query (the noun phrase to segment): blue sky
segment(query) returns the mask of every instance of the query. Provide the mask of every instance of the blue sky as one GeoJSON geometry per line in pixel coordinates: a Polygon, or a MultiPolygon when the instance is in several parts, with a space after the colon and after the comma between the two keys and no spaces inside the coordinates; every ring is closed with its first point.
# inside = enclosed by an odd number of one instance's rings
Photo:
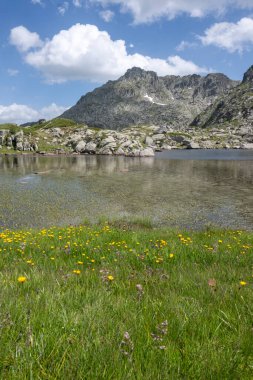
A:
{"type": "Polygon", "coordinates": [[[184,75],[198,73],[204,75],[211,71],[224,73],[234,79],[241,79],[246,69],[253,64],[253,0],[77,0],[1,0],[0,5],[1,22],[0,37],[0,81],[1,85],[0,100],[0,122],[23,122],[35,120],[42,117],[47,119],[57,116],[66,108],[76,103],[80,96],[111,79],[116,79],[132,66],[139,66],[148,70],[154,70],[160,75],[184,75]]]}

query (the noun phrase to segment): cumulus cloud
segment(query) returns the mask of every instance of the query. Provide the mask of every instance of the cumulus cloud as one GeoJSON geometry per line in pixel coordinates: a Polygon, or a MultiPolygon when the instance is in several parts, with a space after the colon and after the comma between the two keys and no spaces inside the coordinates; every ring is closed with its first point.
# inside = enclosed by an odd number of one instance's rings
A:
{"type": "Polygon", "coordinates": [[[77,24],[66,30],[62,30],[51,39],[44,42],[43,46],[35,50],[29,51],[23,55],[25,62],[42,72],[49,82],[63,82],[69,80],[84,80],[94,82],[103,82],[109,79],[115,79],[124,74],[126,70],[134,66],[140,67],[146,70],[154,70],[160,75],[167,75],[171,74],[180,75],[196,73],[204,73],[208,71],[206,68],[200,67],[194,63],[183,59],[178,56],[171,56],[166,59],[154,58],[136,53],[134,54],[128,54],[125,41],[121,40],[112,40],[109,34],[105,31],[101,31],[94,25],[85,25],[77,24]]]}
{"type": "Polygon", "coordinates": [[[110,10],[106,10],[102,11],[99,13],[101,18],[106,22],[108,22],[112,21],[112,20],[114,16],[114,12],[113,12],[110,10]]]}
{"type": "Polygon", "coordinates": [[[53,118],[60,115],[62,113],[68,108],[66,107],[58,106],[53,103],[50,105],[39,110],[37,110],[31,107],[26,105],[13,103],[13,104],[5,106],[0,104],[0,123],[13,123],[20,124],[32,121],[36,121],[42,118],[49,119],[53,118]]]}
{"type": "Polygon", "coordinates": [[[117,4],[121,6],[121,12],[129,12],[133,15],[135,23],[152,22],[162,17],[166,17],[171,19],[182,13],[186,13],[193,17],[201,17],[211,12],[222,13],[230,8],[245,9],[253,9],[253,4],[252,0],[179,0],[138,0],[90,0],[91,3],[100,3],[103,7],[112,4],[117,4]]]}
{"type": "Polygon", "coordinates": [[[30,32],[28,29],[23,26],[19,26],[12,29],[10,35],[10,43],[15,46],[19,51],[24,52],[28,51],[29,49],[42,46],[42,42],[38,34],[34,32],[30,32]]]}
{"type": "Polygon", "coordinates": [[[225,49],[232,53],[237,51],[241,52],[248,49],[253,46],[253,19],[244,17],[236,23],[223,22],[215,24],[205,31],[204,36],[199,37],[204,45],[214,45],[221,48],[225,49]]]}
{"type": "Polygon", "coordinates": [[[68,107],[60,106],[54,103],[51,104],[51,105],[44,107],[38,111],[41,119],[42,118],[43,118],[47,120],[51,119],[60,115],[70,107],[68,107]]]}

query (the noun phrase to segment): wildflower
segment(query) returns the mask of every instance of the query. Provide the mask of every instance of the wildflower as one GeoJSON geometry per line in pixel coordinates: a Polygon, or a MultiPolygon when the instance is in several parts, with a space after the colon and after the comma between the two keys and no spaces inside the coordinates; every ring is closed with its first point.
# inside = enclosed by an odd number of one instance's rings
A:
{"type": "Polygon", "coordinates": [[[174,254],[172,253],[168,256],[171,258],[175,257],[174,256],[174,254]]]}
{"type": "Polygon", "coordinates": [[[81,271],[79,270],[73,270],[73,273],[79,275],[80,275],[81,271]]]}
{"type": "Polygon", "coordinates": [[[24,276],[19,276],[18,278],[18,282],[21,283],[23,283],[27,281],[27,278],[24,276]]]}
{"type": "Polygon", "coordinates": [[[120,348],[120,352],[124,355],[129,357],[132,354],[134,347],[133,343],[128,332],[125,332],[122,340],[119,347],[120,348]]]}
{"type": "Polygon", "coordinates": [[[240,281],[240,285],[243,286],[244,286],[248,283],[244,281],[240,281]]]}
{"type": "Polygon", "coordinates": [[[114,279],[115,278],[111,275],[108,275],[107,278],[109,281],[113,281],[114,279]]]}
{"type": "Polygon", "coordinates": [[[138,294],[138,298],[139,300],[143,297],[144,293],[143,288],[141,284],[137,284],[136,287],[138,294]]]}

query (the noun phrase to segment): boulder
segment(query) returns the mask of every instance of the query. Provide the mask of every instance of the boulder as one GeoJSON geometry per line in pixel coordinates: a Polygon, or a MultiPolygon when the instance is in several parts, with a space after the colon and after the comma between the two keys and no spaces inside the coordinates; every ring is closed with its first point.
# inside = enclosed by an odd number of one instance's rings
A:
{"type": "Polygon", "coordinates": [[[154,145],[154,141],[153,140],[150,136],[146,136],[145,143],[147,146],[151,146],[154,145]]]}
{"type": "Polygon", "coordinates": [[[18,141],[17,143],[16,141],[16,150],[21,151],[23,151],[23,142],[22,141],[18,141]]]}
{"type": "Polygon", "coordinates": [[[6,141],[6,137],[9,132],[9,130],[0,130],[0,145],[4,145],[5,141],[6,141]]]}
{"type": "Polygon", "coordinates": [[[96,154],[105,155],[112,155],[112,153],[111,149],[107,146],[106,146],[104,147],[103,147],[96,151],[96,154]]]}
{"type": "Polygon", "coordinates": [[[90,142],[86,144],[85,151],[83,152],[91,154],[95,154],[96,152],[97,145],[94,142],[90,141],[90,142]]]}
{"type": "Polygon", "coordinates": [[[148,147],[140,151],[139,156],[144,157],[151,157],[155,155],[154,150],[150,147],[148,147]]]}
{"type": "Polygon", "coordinates": [[[245,143],[241,145],[241,148],[244,149],[253,149],[253,143],[245,143]]]}
{"type": "Polygon", "coordinates": [[[192,141],[187,145],[187,149],[199,149],[200,147],[198,143],[193,141],[192,141]]]}
{"type": "Polygon", "coordinates": [[[153,141],[155,142],[160,141],[165,139],[165,135],[160,133],[161,134],[154,134],[152,137],[153,141]]]}
{"type": "Polygon", "coordinates": [[[86,145],[86,142],[84,141],[79,141],[75,148],[75,152],[80,153],[86,152],[85,151],[86,145]]]}
{"type": "Polygon", "coordinates": [[[52,128],[51,131],[53,137],[57,137],[58,138],[64,136],[64,131],[63,131],[59,128],[52,128]]]}
{"type": "Polygon", "coordinates": [[[114,150],[114,155],[125,155],[125,151],[120,147],[115,151],[114,150]]]}
{"type": "Polygon", "coordinates": [[[170,150],[173,148],[171,146],[167,144],[163,144],[161,148],[161,149],[166,150],[170,150]]]}
{"type": "Polygon", "coordinates": [[[8,136],[6,139],[6,146],[12,148],[13,146],[13,141],[11,136],[8,136]]]}
{"type": "Polygon", "coordinates": [[[113,136],[108,136],[108,137],[104,139],[100,142],[100,146],[102,147],[108,144],[116,143],[115,142],[115,140],[113,136]]]}
{"type": "Polygon", "coordinates": [[[30,151],[31,150],[31,146],[28,140],[26,138],[23,143],[23,150],[26,151],[30,151]]]}

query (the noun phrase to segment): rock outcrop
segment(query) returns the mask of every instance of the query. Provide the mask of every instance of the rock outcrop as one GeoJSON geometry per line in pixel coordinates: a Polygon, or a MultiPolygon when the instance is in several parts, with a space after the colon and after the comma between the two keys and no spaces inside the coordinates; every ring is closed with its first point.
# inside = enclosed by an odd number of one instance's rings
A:
{"type": "Polygon", "coordinates": [[[151,125],[169,125],[173,127],[179,128],[187,126],[196,116],[208,106],[213,103],[218,96],[225,93],[239,83],[231,80],[223,74],[209,74],[204,77],[197,75],[190,75],[182,77],[176,76],[172,76],[158,77],[156,73],[152,71],[147,71],[134,67],[126,72],[122,77],[115,81],[111,81],[80,98],[76,105],[65,111],[61,117],[71,119],[79,123],[83,123],[91,127],[96,127],[104,129],[119,130],[130,126],[151,125]]]}
{"type": "Polygon", "coordinates": [[[220,97],[210,106],[196,117],[191,124],[193,126],[205,128],[210,127],[220,127],[225,128],[231,126],[238,130],[247,128],[247,133],[252,133],[253,125],[253,67],[252,65],[244,75],[242,83],[232,89],[226,94],[220,97]]]}
{"type": "Polygon", "coordinates": [[[0,130],[0,143],[1,149],[4,145],[5,146],[10,149],[13,149],[19,151],[26,151],[35,152],[39,149],[35,141],[28,134],[28,136],[24,134],[23,130],[21,130],[15,133],[11,133],[11,131],[6,129],[2,130],[0,130]]]}

